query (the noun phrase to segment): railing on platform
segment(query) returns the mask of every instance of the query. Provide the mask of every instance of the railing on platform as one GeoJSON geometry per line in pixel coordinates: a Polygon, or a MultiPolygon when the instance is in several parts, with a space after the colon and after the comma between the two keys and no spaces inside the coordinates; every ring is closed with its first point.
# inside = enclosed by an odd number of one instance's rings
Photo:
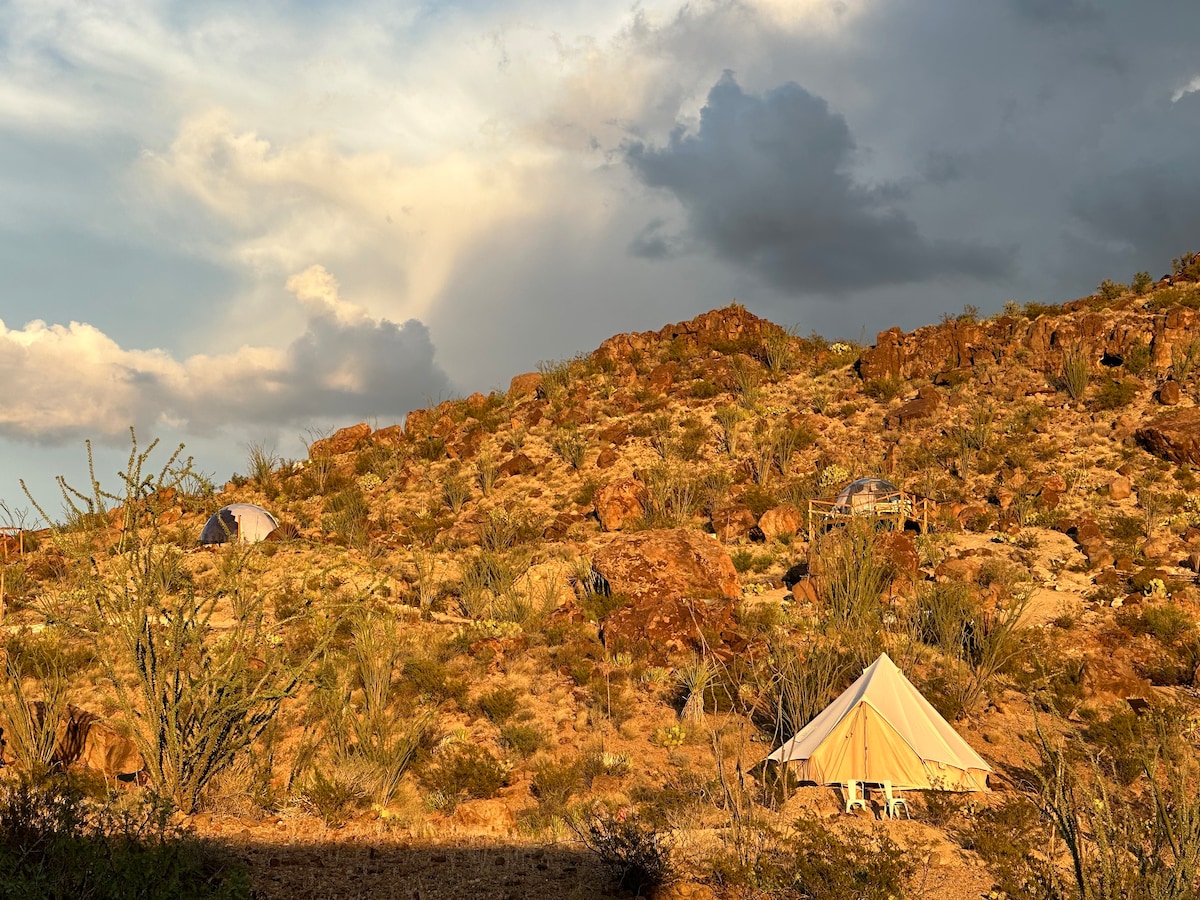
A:
{"type": "Polygon", "coordinates": [[[904,491],[874,493],[864,492],[852,496],[846,501],[818,499],[810,500],[808,508],[808,535],[810,542],[814,538],[816,529],[821,526],[840,523],[858,517],[863,517],[892,522],[895,528],[902,530],[909,521],[918,523],[923,533],[929,530],[930,513],[934,510],[934,504],[927,498],[916,496],[904,491]]]}

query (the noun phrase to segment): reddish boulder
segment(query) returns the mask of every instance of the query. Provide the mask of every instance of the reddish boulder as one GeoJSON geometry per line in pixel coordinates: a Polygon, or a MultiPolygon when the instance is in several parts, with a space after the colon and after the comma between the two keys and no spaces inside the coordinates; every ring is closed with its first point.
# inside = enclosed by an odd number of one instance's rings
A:
{"type": "Polygon", "coordinates": [[[628,424],[622,421],[619,421],[599,431],[598,436],[599,441],[603,443],[610,443],[615,446],[619,446],[625,443],[629,436],[630,432],[628,424]]]}
{"type": "Polygon", "coordinates": [[[673,384],[679,369],[678,363],[668,362],[655,367],[650,372],[647,379],[647,386],[657,394],[665,394],[673,384]]]}
{"type": "Polygon", "coordinates": [[[1119,475],[1110,481],[1108,487],[1110,499],[1116,501],[1127,499],[1132,495],[1132,483],[1129,477],[1123,475],[1119,475]]]}
{"type": "Polygon", "coordinates": [[[793,536],[798,534],[804,523],[803,515],[799,509],[791,504],[784,504],[763,513],[758,524],[766,541],[770,541],[783,536],[793,536]]]}
{"type": "Polygon", "coordinates": [[[1158,400],[1160,404],[1170,406],[1178,405],[1182,398],[1182,394],[1180,386],[1175,380],[1170,380],[1163,383],[1159,388],[1156,394],[1158,400]]]}
{"type": "Polygon", "coordinates": [[[1151,453],[1163,459],[1179,464],[1200,465],[1200,408],[1193,407],[1166,413],[1137,429],[1134,436],[1138,443],[1151,453]]]}
{"type": "Polygon", "coordinates": [[[722,635],[732,624],[732,601],[712,602],[681,598],[667,598],[662,600],[639,600],[615,610],[603,620],[600,636],[605,647],[614,652],[632,652],[641,657],[661,660],[720,646],[724,641],[722,635]]]}
{"type": "Polygon", "coordinates": [[[371,435],[371,427],[365,423],[337,430],[331,437],[316,441],[309,447],[309,458],[313,459],[344,454],[359,449],[371,435]]]}
{"type": "Polygon", "coordinates": [[[527,456],[523,453],[517,453],[498,467],[498,474],[505,477],[531,474],[537,470],[536,464],[527,456]]]}
{"type": "Polygon", "coordinates": [[[739,505],[732,505],[713,510],[711,517],[711,525],[718,540],[727,543],[748,537],[752,528],[756,527],[756,520],[753,513],[749,508],[739,505]]]}
{"type": "Polygon", "coordinates": [[[647,530],[617,537],[598,550],[593,559],[593,569],[606,580],[612,592],[626,595],[636,600],[661,600],[676,598],[735,600],[742,596],[736,570],[725,548],[712,537],[690,528],[647,530]]]}
{"type": "Polygon", "coordinates": [[[890,427],[901,427],[915,421],[933,416],[943,404],[940,394],[920,396],[903,404],[887,417],[886,424],[890,427]]]}
{"type": "Polygon", "coordinates": [[[642,482],[627,478],[611,482],[598,491],[595,500],[595,510],[603,531],[618,531],[627,525],[640,523],[645,514],[646,490],[642,482]]]}
{"type": "Polygon", "coordinates": [[[399,425],[393,425],[377,430],[371,435],[371,443],[376,446],[395,448],[400,446],[404,441],[404,429],[399,425]]]}
{"type": "Polygon", "coordinates": [[[596,462],[597,468],[604,469],[612,466],[619,460],[619,454],[611,447],[605,447],[600,450],[596,462]]]}
{"type": "Polygon", "coordinates": [[[897,574],[905,576],[911,579],[917,575],[920,564],[920,557],[913,537],[910,533],[903,531],[888,531],[880,535],[878,542],[879,555],[888,563],[897,574]]]}
{"type": "Polygon", "coordinates": [[[507,397],[511,402],[531,394],[535,394],[541,386],[543,381],[543,375],[537,371],[518,375],[512,378],[507,397]]]}

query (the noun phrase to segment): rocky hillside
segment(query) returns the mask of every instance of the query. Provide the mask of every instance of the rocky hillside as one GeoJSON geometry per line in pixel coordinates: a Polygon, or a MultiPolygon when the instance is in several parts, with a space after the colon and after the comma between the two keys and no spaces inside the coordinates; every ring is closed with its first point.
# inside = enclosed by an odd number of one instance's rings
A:
{"type": "Polygon", "coordinates": [[[1063,306],[1027,305],[984,320],[970,310],[914,332],[884,331],[870,348],[793,334],[734,305],[655,332],[614,336],[590,354],[514,377],[507,393],[477,394],[410,413],[402,427],[350,426],[312,444],[299,462],[253,447],[247,469],[217,492],[178,459],[134,455],[127,484],[109,496],[83,491],[62,529],[5,537],[8,758],[41,778],[66,766],[104,795],[99,772],[169,796],[183,824],[245,863],[261,896],[361,896],[404,882],[402,896],[634,896],[893,897],[1072,896],[1071,822],[1112,850],[1085,849],[1084,873],[1108,862],[1134,881],[1178,875],[1200,835],[1138,873],[1135,849],[1166,838],[1131,825],[1195,808],[1200,528],[1199,288],[1187,256],[1168,280],[1113,286],[1063,306]],[[912,795],[912,822],[841,813],[835,789],[792,785],[761,761],[885,651],[995,770],[991,795],[912,795]],[[861,475],[890,478],[915,506],[904,528],[812,523],[808,507],[861,475]],[[249,547],[198,548],[206,517],[232,501],[262,504],[283,523],[272,541],[249,547]],[[26,700],[84,722],[76,748],[34,739],[16,720],[26,700]]]}

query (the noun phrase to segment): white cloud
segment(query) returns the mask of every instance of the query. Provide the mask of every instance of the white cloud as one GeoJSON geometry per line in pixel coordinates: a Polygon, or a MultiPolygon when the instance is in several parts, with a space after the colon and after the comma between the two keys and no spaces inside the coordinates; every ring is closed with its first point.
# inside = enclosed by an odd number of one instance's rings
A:
{"type": "Polygon", "coordinates": [[[1173,92],[1171,99],[1172,103],[1176,103],[1187,95],[1195,92],[1200,91],[1200,76],[1196,76],[1184,85],[1173,92]]]}
{"type": "Polygon", "coordinates": [[[228,353],[198,354],[179,361],[161,350],[126,350],[93,325],[74,322],[66,326],[32,322],[21,329],[10,329],[0,322],[0,375],[9,398],[0,409],[0,436],[56,442],[79,437],[120,438],[130,425],[161,427],[208,435],[227,426],[302,425],[314,419],[335,416],[390,416],[397,418],[447,391],[447,380],[436,363],[427,328],[415,319],[402,324],[375,318],[340,297],[335,279],[320,266],[312,266],[289,280],[288,288],[307,312],[307,328],[284,349],[244,346],[228,353]]]}

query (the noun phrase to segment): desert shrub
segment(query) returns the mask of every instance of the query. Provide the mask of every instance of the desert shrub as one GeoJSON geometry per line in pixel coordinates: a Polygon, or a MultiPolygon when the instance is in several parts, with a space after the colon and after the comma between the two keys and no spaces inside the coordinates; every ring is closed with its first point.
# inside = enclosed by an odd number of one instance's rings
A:
{"type": "Polygon", "coordinates": [[[752,711],[756,719],[771,736],[776,745],[794,735],[818,714],[840,690],[844,689],[861,670],[854,655],[841,648],[837,642],[823,642],[802,648],[782,640],[772,640],[769,644],[770,652],[763,662],[748,674],[754,686],[755,707],[752,711]]]}
{"type": "Polygon", "coordinates": [[[1194,369],[1197,361],[1200,357],[1200,337],[1193,337],[1189,342],[1171,345],[1171,375],[1174,380],[1181,383],[1185,381],[1194,369]]]}
{"type": "Polygon", "coordinates": [[[818,594],[822,611],[829,621],[841,625],[854,625],[881,617],[880,599],[893,574],[892,568],[877,550],[878,535],[874,523],[863,519],[852,519],[843,526],[821,536],[817,542],[816,552],[823,561],[824,571],[817,580],[818,594]]]}
{"type": "Polygon", "coordinates": [[[905,385],[900,378],[893,376],[873,379],[865,384],[864,393],[869,397],[886,403],[895,398],[903,389],[905,385]]]}
{"type": "Polygon", "coordinates": [[[1200,252],[1185,252],[1178,258],[1172,260],[1172,272],[1173,278],[1185,280],[1200,281],[1200,252]]]}
{"type": "Polygon", "coordinates": [[[864,840],[842,837],[817,819],[797,819],[787,831],[781,833],[759,823],[742,835],[741,841],[748,845],[717,856],[713,863],[713,880],[734,892],[752,891],[755,896],[814,898],[825,900],[892,900],[905,895],[907,883],[918,867],[913,854],[898,845],[880,829],[864,840]]]}
{"type": "Polygon", "coordinates": [[[421,777],[422,782],[450,808],[462,800],[492,798],[507,784],[510,768],[486,748],[474,743],[454,742],[444,746],[434,754],[432,764],[427,766],[421,777]]]}
{"type": "Polygon", "coordinates": [[[76,673],[89,669],[96,661],[96,647],[91,643],[67,637],[59,628],[45,629],[38,633],[23,628],[11,635],[6,642],[7,658],[6,665],[14,667],[17,674],[23,678],[42,679],[53,673],[76,673]]]}
{"type": "Polygon", "coordinates": [[[722,406],[716,408],[713,413],[713,418],[719,427],[718,437],[721,448],[729,455],[735,455],[738,444],[738,425],[745,417],[745,411],[735,406],[722,406]]]}
{"type": "Polygon", "coordinates": [[[576,427],[560,428],[550,444],[555,453],[574,469],[578,470],[583,463],[587,449],[587,439],[576,427]]]}
{"type": "Polygon", "coordinates": [[[245,870],[237,860],[219,855],[213,846],[200,842],[172,824],[169,809],[149,801],[95,802],[60,784],[40,789],[25,783],[6,784],[0,791],[0,895],[11,898],[84,897],[104,900],[188,898],[250,898],[251,892],[245,870]]]}
{"type": "Polygon", "coordinates": [[[469,481],[462,475],[458,473],[453,473],[446,476],[442,482],[442,498],[445,504],[453,513],[457,514],[471,497],[471,487],[469,481]]]}
{"type": "Polygon", "coordinates": [[[1153,279],[1147,271],[1139,271],[1135,275],[1130,284],[1130,288],[1136,295],[1141,296],[1147,293],[1153,285],[1153,279]]]}
{"type": "Polygon", "coordinates": [[[323,524],[326,530],[333,532],[341,541],[350,546],[360,547],[365,544],[369,533],[369,521],[370,507],[358,485],[352,485],[329,498],[326,502],[323,524]]]}
{"type": "Polygon", "coordinates": [[[689,393],[692,398],[701,400],[714,398],[721,393],[721,388],[709,379],[701,378],[692,383],[689,393]]]}
{"type": "Polygon", "coordinates": [[[510,723],[500,728],[500,738],[503,745],[523,757],[529,757],[543,747],[546,739],[543,731],[534,725],[526,723],[510,723]]]}
{"type": "Polygon", "coordinates": [[[542,383],[539,389],[539,394],[552,401],[563,397],[571,385],[573,378],[572,365],[570,360],[563,360],[559,361],[543,361],[538,363],[537,369],[542,375],[542,383]]]}
{"type": "Polygon", "coordinates": [[[319,687],[312,705],[323,708],[327,725],[327,740],[334,763],[345,769],[357,769],[361,774],[360,783],[376,803],[386,804],[393,799],[403,775],[413,761],[429,729],[431,717],[427,714],[406,715],[397,708],[399,692],[395,677],[405,646],[397,622],[390,617],[363,611],[353,621],[348,667],[343,667],[324,685],[319,687]]]}
{"type": "Polygon", "coordinates": [[[1151,348],[1141,339],[1136,339],[1127,349],[1124,355],[1123,366],[1128,373],[1134,376],[1141,376],[1148,371],[1152,363],[1153,355],[1151,348]]]}
{"type": "Polygon", "coordinates": [[[1091,365],[1087,354],[1081,349],[1065,352],[1061,372],[1061,379],[1063,387],[1072,399],[1078,401],[1083,397],[1091,377],[1091,365]]]}
{"type": "Polygon", "coordinates": [[[944,659],[927,681],[929,692],[941,698],[941,708],[956,717],[971,711],[995,680],[1023,650],[1025,629],[1019,623],[1027,602],[1023,593],[1002,601],[1001,608],[995,611],[986,610],[967,585],[950,583],[924,585],[919,593],[915,611],[915,632],[923,642],[940,650],[944,659]]]}
{"type": "Polygon", "coordinates": [[[1106,376],[1100,383],[1092,401],[1092,406],[1098,410],[1111,410],[1126,407],[1136,397],[1139,385],[1135,380],[1122,380],[1106,376]]]}
{"type": "Polygon", "coordinates": [[[520,511],[501,508],[494,508],[484,512],[475,528],[481,549],[497,553],[503,553],[538,538],[540,534],[537,523],[520,511]]]}
{"type": "Polygon", "coordinates": [[[603,649],[598,643],[585,641],[570,641],[556,648],[553,658],[556,666],[566,674],[578,685],[585,685],[590,681],[603,654],[603,649]]]}
{"type": "Polygon", "coordinates": [[[274,445],[270,446],[261,443],[253,442],[246,445],[248,457],[248,470],[250,478],[266,491],[273,482],[275,469],[280,465],[282,461],[275,451],[274,445]]]}
{"type": "Polygon", "coordinates": [[[760,484],[755,484],[747,487],[741,498],[741,502],[758,518],[768,510],[777,507],[780,502],[779,498],[772,490],[760,484]]]}
{"type": "MultiPolygon", "coordinates": [[[[609,720],[618,727],[631,719],[636,711],[635,698],[630,690],[626,679],[612,677],[611,673],[602,677],[594,677],[587,685],[591,709],[609,720]]],[[[619,642],[616,646],[624,648],[619,642]]]]}
{"type": "Polygon", "coordinates": [[[600,806],[580,810],[568,819],[568,824],[584,846],[614,871],[620,890],[633,891],[638,895],[650,894],[668,879],[671,873],[671,864],[668,850],[656,831],[627,809],[612,812],[600,806]]]}
{"type": "Polygon", "coordinates": [[[696,461],[700,456],[700,452],[709,440],[710,434],[709,427],[702,422],[694,419],[681,423],[682,430],[675,444],[675,451],[679,458],[686,461],[696,461]]]}
{"type": "Polygon", "coordinates": [[[298,795],[302,804],[330,827],[342,826],[349,818],[353,810],[362,807],[370,796],[359,780],[348,773],[333,772],[327,775],[322,768],[316,766],[303,784],[298,795]]]}
{"type": "Polygon", "coordinates": [[[646,488],[647,499],[644,515],[644,524],[649,528],[674,527],[687,524],[705,508],[713,493],[712,486],[702,474],[675,466],[660,464],[641,472],[640,477],[646,488]]]}
{"type": "Polygon", "coordinates": [[[733,360],[729,370],[741,405],[748,409],[752,409],[757,403],[761,395],[761,371],[757,365],[747,357],[738,355],[733,360]]]}
{"type": "Polygon", "coordinates": [[[1112,539],[1119,542],[1133,541],[1141,536],[1143,531],[1143,521],[1140,517],[1119,513],[1110,516],[1107,521],[1107,530],[1112,539]]]}
{"type": "Polygon", "coordinates": [[[481,712],[498,725],[502,725],[516,714],[519,704],[519,692],[512,688],[498,687],[482,695],[477,702],[481,712]]]}
{"type": "Polygon", "coordinates": [[[536,765],[530,787],[533,795],[544,810],[552,815],[561,815],[570,799],[580,790],[585,787],[585,781],[580,760],[576,758],[566,760],[544,759],[536,765]]]}
{"type": "Polygon", "coordinates": [[[1081,733],[1082,737],[1095,748],[1108,773],[1123,787],[1128,787],[1146,772],[1147,747],[1153,747],[1157,741],[1169,741],[1178,749],[1180,723],[1186,721],[1186,714],[1178,708],[1153,709],[1146,713],[1140,714],[1125,706],[1110,710],[1090,721],[1081,733]]]}
{"type": "Polygon", "coordinates": [[[793,329],[786,329],[779,326],[771,325],[764,327],[762,335],[761,357],[771,374],[777,375],[791,368],[796,363],[796,337],[793,329]]]}
{"type": "Polygon", "coordinates": [[[495,483],[498,473],[498,466],[494,457],[487,453],[481,453],[476,461],[476,481],[480,488],[481,492],[485,497],[489,495],[495,483]]]}
{"type": "Polygon", "coordinates": [[[731,553],[731,559],[735,568],[738,573],[744,573],[750,570],[752,564],[754,559],[754,552],[747,548],[741,548],[731,553]]]}
{"type": "Polygon", "coordinates": [[[405,661],[400,669],[405,683],[419,697],[425,697],[439,702],[452,699],[462,706],[468,687],[465,680],[453,675],[444,663],[432,658],[424,657],[416,657],[405,661]]]}
{"type": "Polygon", "coordinates": [[[427,462],[434,462],[444,459],[446,455],[446,443],[443,437],[431,435],[413,442],[413,453],[417,459],[427,462]]]}
{"type": "Polygon", "coordinates": [[[1176,753],[1168,736],[1158,729],[1144,747],[1145,777],[1139,792],[1113,788],[1096,759],[1077,760],[1069,747],[1039,727],[1041,765],[1036,773],[1040,783],[1040,805],[1071,861],[1067,876],[1077,896],[1109,900],[1139,896],[1159,900],[1192,900],[1200,886],[1200,766],[1192,753],[1176,753]]]}
{"type": "Polygon", "coordinates": [[[1033,851],[1045,844],[1047,825],[1040,815],[1038,807],[1025,796],[1016,796],[1001,804],[980,809],[961,826],[954,829],[953,835],[964,848],[976,852],[987,864],[1000,889],[1013,897],[1044,897],[1035,882],[1043,874],[1033,851]]]}
{"type": "Polygon", "coordinates": [[[1122,283],[1112,281],[1111,279],[1104,279],[1097,289],[1098,296],[1103,300],[1110,301],[1117,299],[1121,296],[1128,290],[1126,285],[1122,283]]]}
{"type": "Polygon", "coordinates": [[[67,713],[68,701],[67,682],[59,669],[37,670],[35,677],[38,684],[37,698],[29,694],[25,686],[19,654],[10,646],[5,664],[4,681],[0,694],[0,714],[3,718],[3,744],[9,759],[30,783],[40,783],[48,776],[54,766],[59,724],[67,713]]]}

